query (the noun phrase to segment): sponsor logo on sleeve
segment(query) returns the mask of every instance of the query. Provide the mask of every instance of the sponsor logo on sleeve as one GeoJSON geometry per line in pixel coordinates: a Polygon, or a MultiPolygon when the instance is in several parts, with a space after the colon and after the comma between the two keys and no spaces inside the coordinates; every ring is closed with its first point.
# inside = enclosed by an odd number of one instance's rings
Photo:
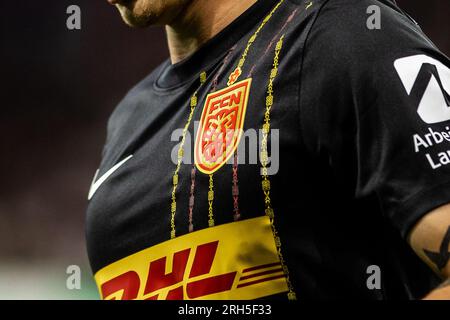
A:
{"type": "Polygon", "coordinates": [[[428,124],[438,123],[450,120],[450,69],[438,61],[425,55],[417,55],[409,57],[402,58],[395,61],[394,65],[407,92],[417,105],[417,111],[422,120],[428,124]]]}
{"type": "Polygon", "coordinates": [[[450,164],[450,149],[442,152],[442,146],[450,142],[450,127],[448,123],[443,123],[450,120],[450,69],[446,66],[437,60],[425,55],[416,55],[395,60],[394,65],[406,91],[411,100],[417,107],[417,112],[422,121],[429,125],[425,132],[414,134],[413,137],[414,149],[416,153],[424,153],[425,158],[432,169],[437,169],[450,164]],[[432,152],[433,147],[441,146],[438,152],[432,152]]]}

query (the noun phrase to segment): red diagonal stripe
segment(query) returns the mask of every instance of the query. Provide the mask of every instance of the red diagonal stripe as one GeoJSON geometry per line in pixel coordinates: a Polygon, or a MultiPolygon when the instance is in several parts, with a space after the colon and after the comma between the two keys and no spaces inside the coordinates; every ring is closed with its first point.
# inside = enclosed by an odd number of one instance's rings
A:
{"type": "Polygon", "coordinates": [[[241,277],[240,280],[240,281],[245,280],[247,279],[256,277],[273,273],[279,272],[283,270],[282,268],[279,268],[271,270],[261,272],[246,276],[241,277]]]}
{"type": "Polygon", "coordinates": [[[284,278],[285,277],[284,274],[283,275],[275,276],[258,280],[252,281],[247,283],[241,284],[240,284],[236,287],[239,288],[255,284],[268,281],[273,280],[280,278],[284,278]]]}
{"type": "Polygon", "coordinates": [[[280,262],[276,262],[276,263],[267,264],[254,267],[248,268],[243,270],[243,273],[250,272],[256,270],[272,267],[279,265],[280,265],[280,262]]]}

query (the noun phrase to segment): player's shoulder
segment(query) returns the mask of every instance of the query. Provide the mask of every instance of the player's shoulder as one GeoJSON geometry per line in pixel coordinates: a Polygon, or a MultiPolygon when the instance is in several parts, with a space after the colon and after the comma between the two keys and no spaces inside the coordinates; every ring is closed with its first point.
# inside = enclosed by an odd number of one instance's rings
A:
{"type": "Polygon", "coordinates": [[[438,50],[422,31],[415,21],[391,0],[324,0],[319,10],[304,47],[305,52],[304,56],[307,63],[322,67],[333,66],[332,70],[338,75],[342,75],[346,73],[361,73],[385,66],[391,66],[396,59],[419,52],[438,52],[438,50]]]}
{"type": "Polygon", "coordinates": [[[168,60],[158,66],[129,90],[115,108],[111,114],[108,121],[108,133],[111,134],[125,124],[129,124],[133,122],[133,118],[139,119],[139,117],[135,117],[140,111],[140,109],[148,107],[150,99],[150,96],[154,89],[156,80],[161,71],[168,62],[168,60]]]}
{"type": "Polygon", "coordinates": [[[156,80],[164,67],[168,64],[168,60],[162,63],[136,84],[129,90],[115,108],[109,117],[107,127],[107,140],[112,141],[120,136],[125,135],[132,131],[132,128],[138,126],[140,121],[144,119],[143,115],[149,114],[148,109],[151,105],[151,96],[154,89],[156,80]]]}
{"type": "MultiPolygon", "coordinates": [[[[396,4],[394,0],[323,0],[318,10],[316,19],[310,33],[309,39],[319,41],[323,41],[327,42],[329,48],[333,48],[339,51],[352,49],[356,46],[370,50],[391,45],[396,46],[409,45],[414,41],[426,41],[420,28],[416,22],[400,8],[396,4]]],[[[308,44],[312,44],[311,40],[308,44]]]]}
{"type": "MultiPolygon", "coordinates": [[[[382,15],[386,15],[385,19],[400,22],[409,23],[414,21],[397,5],[396,0],[318,0],[316,7],[319,12],[319,17],[323,20],[335,21],[337,19],[341,20],[344,22],[358,22],[359,19],[363,19],[365,23],[367,16],[378,12],[382,15]]],[[[315,1],[311,1],[312,7],[315,1]]]]}

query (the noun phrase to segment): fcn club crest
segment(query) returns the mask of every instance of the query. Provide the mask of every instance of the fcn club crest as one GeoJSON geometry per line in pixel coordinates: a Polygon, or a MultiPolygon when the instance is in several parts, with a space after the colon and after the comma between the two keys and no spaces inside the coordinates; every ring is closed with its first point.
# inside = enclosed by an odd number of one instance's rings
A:
{"type": "Polygon", "coordinates": [[[248,100],[252,79],[249,78],[226,88],[208,95],[204,106],[196,139],[195,148],[195,162],[198,169],[205,174],[212,174],[221,168],[233,154],[237,148],[242,134],[248,100]]]}

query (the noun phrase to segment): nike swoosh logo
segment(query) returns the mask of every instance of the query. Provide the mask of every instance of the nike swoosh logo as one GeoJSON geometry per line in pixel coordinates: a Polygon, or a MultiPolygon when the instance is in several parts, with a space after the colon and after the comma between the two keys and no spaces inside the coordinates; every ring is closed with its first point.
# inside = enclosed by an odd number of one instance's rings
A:
{"type": "Polygon", "coordinates": [[[134,156],[132,155],[129,156],[118,163],[109,170],[96,181],[99,170],[97,170],[93,179],[89,192],[88,196],[88,200],[91,200],[93,196],[101,185],[118,169],[130,159],[134,156]]]}

